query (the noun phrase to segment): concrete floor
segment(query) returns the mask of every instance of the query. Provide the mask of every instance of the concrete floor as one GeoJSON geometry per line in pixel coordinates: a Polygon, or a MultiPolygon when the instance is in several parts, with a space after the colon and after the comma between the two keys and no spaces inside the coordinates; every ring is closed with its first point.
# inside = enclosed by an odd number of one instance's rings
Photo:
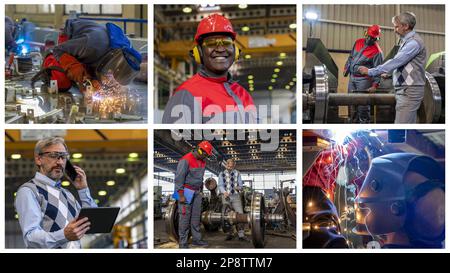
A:
{"type": "MultiPolygon", "coordinates": [[[[205,248],[214,248],[220,249],[225,248],[254,248],[252,242],[241,242],[236,238],[230,241],[225,241],[226,236],[222,231],[212,232],[206,232],[202,229],[203,238],[209,243],[209,246],[205,248]]],[[[165,230],[164,221],[155,219],[154,224],[154,248],[159,249],[178,249],[178,243],[170,241],[165,230]]],[[[266,243],[265,248],[296,248],[296,241],[290,238],[273,235],[266,234],[266,243]]],[[[249,230],[246,230],[246,236],[251,240],[251,235],[249,230]]],[[[191,248],[203,248],[205,247],[193,247],[190,245],[191,248]]],[[[288,236],[290,234],[287,233],[282,235],[288,236]]]]}

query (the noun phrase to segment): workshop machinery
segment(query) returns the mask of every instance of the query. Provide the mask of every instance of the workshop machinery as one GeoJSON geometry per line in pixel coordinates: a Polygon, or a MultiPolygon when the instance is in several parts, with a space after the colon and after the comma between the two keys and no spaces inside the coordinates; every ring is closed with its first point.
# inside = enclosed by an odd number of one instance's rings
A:
{"type": "MultiPolygon", "coordinates": [[[[339,114],[339,106],[348,106],[369,105],[374,108],[373,115],[373,121],[377,123],[393,123],[395,116],[395,94],[392,79],[382,79],[380,86],[373,95],[366,92],[368,90],[357,90],[353,93],[349,93],[338,90],[338,69],[332,57],[320,39],[316,38],[307,38],[306,55],[305,65],[303,71],[303,90],[302,94],[303,110],[303,122],[310,123],[346,123],[348,119],[342,118],[339,114]]],[[[436,73],[433,74],[427,71],[424,98],[419,110],[418,111],[418,123],[436,123],[443,122],[444,110],[443,94],[445,93],[445,84],[442,84],[442,76],[440,85],[436,79],[436,73]]],[[[398,45],[394,47],[384,60],[385,62],[393,57],[398,50],[398,45]]]]}
{"type": "MultiPolygon", "coordinates": [[[[208,178],[205,182],[205,186],[209,191],[209,197],[203,197],[201,221],[206,231],[216,231],[220,229],[226,234],[237,224],[244,224],[249,225],[251,233],[251,239],[255,248],[263,248],[265,245],[266,228],[268,224],[280,223],[284,223],[295,231],[295,211],[291,206],[287,206],[287,196],[289,191],[284,190],[281,196],[281,201],[282,205],[274,212],[270,213],[266,208],[266,203],[263,194],[250,189],[244,190],[240,193],[244,206],[244,213],[236,213],[229,204],[222,202],[222,196],[217,193],[217,184],[216,180],[212,178],[208,178]]],[[[179,217],[177,201],[172,199],[164,216],[165,222],[166,230],[171,241],[178,241],[178,223],[179,217]]]]}

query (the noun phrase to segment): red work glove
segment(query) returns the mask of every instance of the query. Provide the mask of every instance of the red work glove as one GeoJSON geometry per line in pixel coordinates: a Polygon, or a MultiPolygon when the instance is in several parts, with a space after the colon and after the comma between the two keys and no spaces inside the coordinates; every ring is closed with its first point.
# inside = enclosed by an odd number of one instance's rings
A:
{"type": "Polygon", "coordinates": [[[91,80],[92,88],[93,86],[94,90],[98,90],[102,89],[101,83],[97,80],[91,80]]]}
{"type": "Polygon", "coordinates": [[[68,77],[73,81],[77,82],[79,86],[82,86],[84,80],[89,78],[89,75],[86,70],[83,64],[79,62],[76,58],[71,55],[64,53],[60,58],[59,62],[63,68],[66,72],[68,77]]]}

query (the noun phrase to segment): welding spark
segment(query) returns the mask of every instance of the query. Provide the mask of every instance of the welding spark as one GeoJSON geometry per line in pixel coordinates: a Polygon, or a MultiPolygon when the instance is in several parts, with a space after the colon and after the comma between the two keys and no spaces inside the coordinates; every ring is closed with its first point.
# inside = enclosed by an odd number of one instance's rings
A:
{"type": "MultiPolygon", "coordinates": [[[[356,219],[362,217],[357,212],[355,200],[370,165],[371,158],[375,155],[383,153],[384,149],[383,144],[378,137],[378,134],[373,131],[363,130],[352,130],[340,129],[332,132],[332,140],[329,148],[333,155],[333,161],[329,164],[338,169],[338,174],[335,181],[330,180],[329,183],[337,183],[339,186],[335,194],[336,205],[340,214],[341,226],[344,228],[342,233],[351,246],[353,243],[351,239],[353,227],[363,219],[356,219]]],[[[328,188],[335,188],[329,184],[328,188]]],[[[365,217],[369,214],[364,214],[365,217]]]]}
{"type": "Polygon", "coordinates": [[[133,90],[125,86],[120,85],[111,74],[104,76],[101,80],[101,84],[102,88],[100,90],[96,90],[91,94],[86,94],[85,99],[87,105],[91,105],[94,113],[97,113],[98,117],[102,119],[112,119],[115,114],[135,114],[141,101],[140,97],[137,93],[137,90],[133,90]]]}

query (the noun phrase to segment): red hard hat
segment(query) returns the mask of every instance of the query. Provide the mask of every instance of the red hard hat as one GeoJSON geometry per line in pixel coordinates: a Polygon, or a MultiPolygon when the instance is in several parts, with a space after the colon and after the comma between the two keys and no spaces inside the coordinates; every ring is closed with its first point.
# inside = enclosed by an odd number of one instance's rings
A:
{"type": "Polygon", "coordinates": [[[381,34],[381,30],[379,25],[373,25],[369,27],[368,27],[367,31],[367,35],[372,37],[375,38],[379,38],[381,34]]]}
{"type": "Polygon", "coordinates": [[[194,39],[197,44],[199,39],[202,35],[213,33],[228,33],[232,36],[233,40],[236,38],[236,33],[233,29],[231,22],[228,19],[221,15],[217,14],[212,14],[201,20],[198,26],[196,34],[194,39]]]}
{"type": "Polygon", "coordinates": [[[212,145],[207,141],[203,141],[198,144],[198,147],[205,151],[208,155],[212,155],[212,145]]]}

